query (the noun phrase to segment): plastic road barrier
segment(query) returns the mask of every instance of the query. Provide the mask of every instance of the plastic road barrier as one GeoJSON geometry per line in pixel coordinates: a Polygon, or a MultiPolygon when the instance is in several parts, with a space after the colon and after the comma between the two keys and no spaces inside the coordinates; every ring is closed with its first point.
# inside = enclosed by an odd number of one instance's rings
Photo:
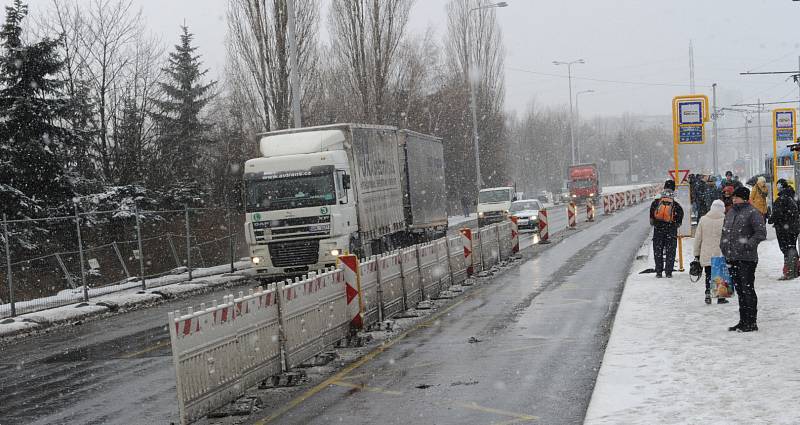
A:
{"type": "Polygon", "coordinates": [[[549,243],[549,234],[547,212],[546,208],[539,211],[539,220],[538,224],[539,228],[539,235],[540,243],[549,243]]]}
{"type": "Polygon", "coordinates": [[[511,216],[511,234],[512,254],[519,253],[519,234],[518,221],[517,217],[511,216]]]}
{"type": "Polygon", "coordinates": [[[567,212],[568,220],[568,228],[576,228],[577,224],[576,217],[576,205],[573,201],[568,204],[567,212]]]}
{"type": "Polygon", "coordinates": [[[360,287],[359,264],[358,258],[355,255],[349,254],[339,256],[340,263],[344,273],[347,304],[347,310],[352,329],[362,329],[364,325],[363,308],[363,301],[360,287]]]}
{"type": "Polygon", "coordinates": [[[466,268],[466,272],[467,276],[472,276],[474,272],[473,245],[472,230],[468,228],[462,228],[460,232],[463,249],[463,256],[466,268]]]}

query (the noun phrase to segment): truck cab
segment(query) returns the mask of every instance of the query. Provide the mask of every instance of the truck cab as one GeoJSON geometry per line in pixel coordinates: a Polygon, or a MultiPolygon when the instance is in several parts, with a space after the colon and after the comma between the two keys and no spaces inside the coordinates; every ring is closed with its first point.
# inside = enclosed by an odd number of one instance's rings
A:
{"type": "Polygon", "coordinates": [[[351,172],[346,151],[336,149],[325,150],[326,145],[340,137],[333,133],[320,132],[316,134],[288,134],[274,137],[282,140],[271,140],[268,148],[275,156],[250,159],[245,164],[245,177],[246,235],[254,267],[261,276],[287,276],[300,274],[335,265],[337,256],[350,248],[352,235],[358,228],[352,190],[350,186],[351,172]],[[293,148],[291,153],[281,154],[279,145],[293,148]]]}
{"type": "Polygon", "coordinates": [[[598,170],[596,164],[580,164],[571,166],[568,171],[569,175],[569,183],[570,199],[575,202],[591,202],[600,195],[600,190],[598,170]]]}
{"type": "Polygon", "coordinates": [[[513,187],[495,187],[480,190],[477,208],[479,226],[487,225],[505,220],[508,216],[511,207],[511,203],[515,200],[515,192],[513,187]]]}

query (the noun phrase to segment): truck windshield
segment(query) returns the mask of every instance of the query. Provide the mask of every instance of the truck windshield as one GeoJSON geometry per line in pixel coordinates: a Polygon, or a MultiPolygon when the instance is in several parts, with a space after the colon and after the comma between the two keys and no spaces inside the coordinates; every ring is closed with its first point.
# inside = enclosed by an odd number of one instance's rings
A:
{"type": "Polygon", "coordinates": [[[593,186],[595,181],[591,180],[575,180],[572,184],[574,188],[589,188],[593,186]]]}
{"type": "Polygon", "coordinates": [[[509,202],[511,199],[511,193],[509,189],[501,189],[503,190],[481,191],[479,194],[479,203],[490,203],[509,202]]]}
{"type": "Polygon", "coordinates": [[[263,180],[248,180],[247,185],[247,212],[268,211],[300,208],[336,204],[336,199],[333,173],[324,173],[263,180]]]}

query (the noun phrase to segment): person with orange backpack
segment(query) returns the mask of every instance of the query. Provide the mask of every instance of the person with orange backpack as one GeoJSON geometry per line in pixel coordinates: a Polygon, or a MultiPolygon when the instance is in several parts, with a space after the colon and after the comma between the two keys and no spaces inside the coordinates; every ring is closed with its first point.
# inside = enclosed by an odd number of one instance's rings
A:
{"type": "Polygon", "coordinates": [[[671,180],[667,180],[664,185],[664,189],[660,197],[652,202],[650,208],[650,223],[654,228],[652,241],[655,265],[656,277],[661,279],[664,275],[668,278],[672,278],[677,246],[677,234],[684,215],[682,207],[674,198],[675,182],[671,180]]]}

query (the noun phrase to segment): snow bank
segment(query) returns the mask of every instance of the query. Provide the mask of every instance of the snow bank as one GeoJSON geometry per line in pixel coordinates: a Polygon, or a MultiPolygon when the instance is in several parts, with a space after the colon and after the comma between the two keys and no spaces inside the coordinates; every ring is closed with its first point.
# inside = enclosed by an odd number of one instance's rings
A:
{"type": "MultiPolygon", "coordinates": [[[[759,331],[750,333],[729,332],[726,328],[738,323],[738,300],[735,296],[728,305],[704,304],[704,279],[697,283],[690,283],[687,273],[676,273],[675,279],[655,279],[654,274],[638,275],[639,271],[653,266],[651,259],[635,261],[626,285],[584,424],[648,424],[691,423],[714,424],[800,424],[800,367],[797,362],[798,344],[800,337],[800,279],[787,282],[777,281],[781,274],[782,256],[771,231],[770,240],[760,243],[756,287],[759,300],[759,331]]],[[[683,243],[687,259],[692,259],[690,238],[683,243]]]]}

